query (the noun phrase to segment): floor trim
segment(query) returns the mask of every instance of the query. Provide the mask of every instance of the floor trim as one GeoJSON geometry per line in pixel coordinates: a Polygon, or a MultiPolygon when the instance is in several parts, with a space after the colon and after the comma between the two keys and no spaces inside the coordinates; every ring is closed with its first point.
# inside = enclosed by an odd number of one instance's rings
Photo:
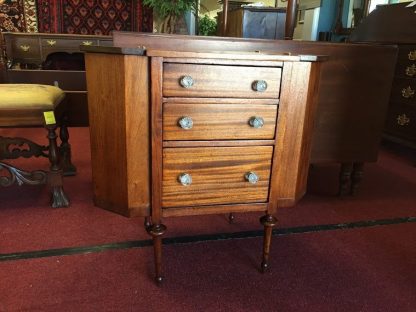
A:
{"type": "MultiPolygon", "coordinates": [[[[90,246],[73,247],[33,251],[4,254],[0,254],[0,262],[5,261],[11,261],[27,259],[32,259],[48,257],[102,252],[108,250],[139,248],[152,246],[152,239],[144,240],[119,242],[90,246]]],[[[362,228],[410,223],[416,222],[416,217],[400,217],[402,218],[370,220],[345,223],[316,225],[296,227],[286,228],[278,228],[273,231],[273,235],[278,236],[316,232],[362,228]]],[[[225,233],[175,237],[168,237],[162,240],[164,245],[185,244],[210,241],[249,238],[263,237],[263,231],[248,231],[225,233]]]]}

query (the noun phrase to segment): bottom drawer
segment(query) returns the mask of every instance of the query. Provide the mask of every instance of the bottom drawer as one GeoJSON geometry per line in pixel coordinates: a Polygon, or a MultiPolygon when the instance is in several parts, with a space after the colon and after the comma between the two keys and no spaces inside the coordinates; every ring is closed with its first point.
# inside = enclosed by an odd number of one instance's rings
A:
{"type": "Polygon", "coordinates": [[[163,173],[162,208],[185,206],[244,203],[267,202],[268,198],[271,162],[273,151],[273,146],[250,146],[248,147],[215,147],[193,148],[164,148],[163,153],[163,173]]]}
{"type": "Polygon", "coordinates": [[[391,134],[398,137],[402,139],[409,140],[416,143],[416,106],[405,105],[396,103],[390,106],[387,118],[385,130],[386,133],[391,134]]]}

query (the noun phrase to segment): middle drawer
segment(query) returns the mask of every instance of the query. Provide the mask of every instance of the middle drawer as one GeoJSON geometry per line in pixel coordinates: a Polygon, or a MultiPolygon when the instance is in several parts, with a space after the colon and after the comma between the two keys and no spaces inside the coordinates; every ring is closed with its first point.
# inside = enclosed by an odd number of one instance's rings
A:
{"type": "Polygon", "coordinates": [[[226,140],[249,139],[273,139],[275,135],[275,131],[278,105],[251,104],[182,104],[165,103],[163,107],[163,140],[226,140]]]}

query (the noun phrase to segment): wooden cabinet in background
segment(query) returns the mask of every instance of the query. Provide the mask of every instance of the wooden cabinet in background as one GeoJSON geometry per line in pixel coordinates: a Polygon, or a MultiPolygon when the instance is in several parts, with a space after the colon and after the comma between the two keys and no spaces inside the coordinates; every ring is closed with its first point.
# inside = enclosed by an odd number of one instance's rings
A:
{"type": "Polygon", "coordinates": [[[414,7],[406,7],[409,3],[402,3],[377,7],[354,31],[350,37],[350,41],[355,42],[367,42],[382,44],[398,44],[399,50],[391,93],[388,113],[384,130],[385,138],[405,145],[416,149],[416,16],[414,7]]]}
{"type": "Polygon", "coordinates": [[[72,126],[88,126],[88,114],[86,90],[85,75],[83,56],[76,57],[76,53],[81,53],[80,46],[96,45],[103,46],[112,46],[112,40],[110,36],[99,36],[33,33],[6,33],[2,33],[5,49],[5,57],[3,61],[6,64],[4,74],[6,83],[35,83],[53,85],[58,86],[66,92],[69,123],[72,126]],[[52,61],[47,57],[54,55],[52,61]]]}

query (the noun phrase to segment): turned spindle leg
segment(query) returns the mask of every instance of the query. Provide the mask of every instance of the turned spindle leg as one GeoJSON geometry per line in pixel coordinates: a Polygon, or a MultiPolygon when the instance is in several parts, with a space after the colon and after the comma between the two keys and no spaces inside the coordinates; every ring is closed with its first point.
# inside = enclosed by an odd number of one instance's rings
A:
{"type": "Polygon", "coordinates": [[[72,176],[76,174],[76,167],[72,164],[71,157],[71,146],[69,143],[69,134],[67,126],[67,122],[66,118],[61,121],[63,122],[62,123],[60,129],[60,137],[61,141],[60,150],[61,162],[64,175],[68,176],[72,176]]]}
{"type": "Polygon", "coordinates": [[[52,207],[54,208],[69,207],[69,201],[63,189],[63,178],[62,169],[59,162],[59,156],[57,144],[57,136],[55,131],[57,127],[56,125],[47,125],[46,128],[48,132],[49,146],[49,152],[50,170],[48,174],[48,184],[50,185],[52,192],[52,207]]]}
{"type": "Polygon", "coordinates": [[[144,226],[147,231],[149,230],[152,225],[152,220],[150,216],[146,216],[144,219],[144,226]]]}
{"type": "Polygon", "coordinates": [[[351,176],[353,168],[353,164],[351,163],[342,163],[339,178],[339,191],[338,196],[343,196],[349,194],[350,184],[351,180],[351,176]]]}
{"type": "Polygon", "coordinates": [[[263,257],[261,265],[261,270],[263,273],[267,270],[269,261],[270,246],[271,242],[272,232],[273,227],[277,224],[277,219],[273,216],[270,214],[268,214],[260,218],[261,225],[262,223],[264,227],[264,231],[263,252],[263,257]]]}
{"type": "Polygon", "coordinates": [[[352,195],[356,194],[357,191],[362,180],[363,176],[364,163],[360,162],[357,162],[353,164],[353,168],[351,178],[351,185],[350,194],[352,195]]]}
{"type": "Polygon", "coordinates": [[[231,225],[234,221],[235,219],[235,217],[233,213],[232,213],[231,212],[228,216],[228,220],[231,225]]]}
{"type": "Polygon", "coordinates": [[[162,236],[165,232],[166,230],[166,226],[162,224],[153,224],[147,229],[149,234],[153,237],[154,254],[155,260],[155,279],[157,284],[161,283],[163,279],[162,272],[162,236]]]}

